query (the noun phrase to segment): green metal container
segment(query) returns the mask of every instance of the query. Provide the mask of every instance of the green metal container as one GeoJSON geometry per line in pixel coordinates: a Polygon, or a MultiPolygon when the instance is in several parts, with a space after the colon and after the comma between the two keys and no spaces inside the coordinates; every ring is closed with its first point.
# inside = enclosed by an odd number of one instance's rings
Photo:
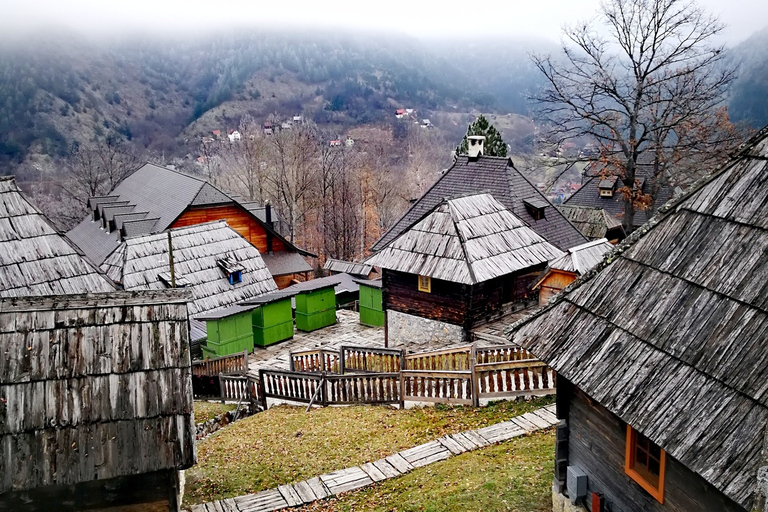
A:
{"type": "Polygon", "coordinates": [[[360,323],[364,325],[375,327],[384,325],[385,321],[383,308],[382,293],[380,281],[376,285],[369,285],[362,281],[357,281],[360,286],[359,299],[359,303],[360,323]]]}
{"type": "Polygon", "coordinates": [[[293,337],[294,333],[291,300],[290,295],[274,302],[266,303],[254,310],[252,316],[253,339],[255,345],[261,347],[265,347],[293,337]]]}
{"type": "Polygon", "coordinates": [[[252,314],[251,310],[245,310],[216,319],[205,318],[207,326],[207,341],[203,348],[203,355],[212,357],[228,355],[245,351],[252,352],[254,347],[254,336],[251,318],[252,314]]]}
{"type": "Polygon", "coordinates": [[[330,285],[317,289],[300,291],[295,299],[296,305],[296,328],[306,332],[310,332],[336,323],[336,301],[334,289],[334,285],[330,285]]]}

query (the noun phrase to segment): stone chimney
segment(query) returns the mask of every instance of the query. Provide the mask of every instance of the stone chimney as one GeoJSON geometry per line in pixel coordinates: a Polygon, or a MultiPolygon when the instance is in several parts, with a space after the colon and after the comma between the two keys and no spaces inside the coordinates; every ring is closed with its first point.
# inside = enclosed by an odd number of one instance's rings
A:
{"type": "Polygon", "coordinates": [[[468,136],[468,149],[467,153],[470,158],[476,158],[484,154],[484,148],[485,136],[468,136]]]}

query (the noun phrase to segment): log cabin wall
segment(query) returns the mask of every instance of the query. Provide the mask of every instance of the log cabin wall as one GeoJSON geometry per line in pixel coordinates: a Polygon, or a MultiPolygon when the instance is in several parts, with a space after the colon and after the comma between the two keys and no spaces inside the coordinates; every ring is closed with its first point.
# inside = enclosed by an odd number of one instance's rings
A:
{"type": "Polygon", "coordinates": [[[467,309],[470,286],[436,279],[431,279],[431,292],[427,293],[418,290],[418,276],[401,272],[385,269],[383,273],[383,300],[385,309],[457,325],[464,325],[467,315],[467,309]]]}
{"type": "MultiPolygon", "coordinates": [[[[263,254],[268,253],[267,231],[254,219],[252,215],[236,205],[200,207],[190,207],[173,223],[172,228],[181,227],[200,224],[217,220],[224,220],[236,231],[255,246],[263,254]]],[[[286,251],[285,244],[279,239],[272,237],[272,252],[286,251]]]]}
{"type": "Polygon", "coordinates": [[[468,328],[501,318],[507,311],[503,306],[511,303],[520,302],[531,295],[534,284],[546,266],[546,263],[518,272],[479,283],[471,287],[471,300],[469,304],[467,322],[468,328]]]}
{"type": "MultiPolygon", "coordinates": [[[[664,505],[660,503],[624,473],[626,433],[626,424],[602,406],[593,401],[578,388],[574,388],[567,406],[562,407],[558,403],[558,417],[562,410],[568,417],[568,464],[580,467],[588,475],[588,492],[601,492],[609,503],[611,512],[657,512],[664,511],[687,512],[745,512],[742,508],[703,479],[667,454],[664,487],[664,505]]],[[[558,376],[558,389],[566,380],[558,376]]],[[[592,510],[589,498],[586,509],[592,510]]],[[[559,392],[558,401],[562,400],[559,392]]]]}

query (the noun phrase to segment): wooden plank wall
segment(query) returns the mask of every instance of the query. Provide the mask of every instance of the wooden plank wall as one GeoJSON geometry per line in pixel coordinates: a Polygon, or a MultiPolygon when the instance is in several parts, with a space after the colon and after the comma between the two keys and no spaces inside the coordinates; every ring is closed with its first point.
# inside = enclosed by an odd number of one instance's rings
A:
{"type": "Polygon", "coordinates": [[[51,485],[68,485],[90,480],[189,467],[196,461],[186,299],[173,303],[162,303],[164,292],[138,293],[134,292],[69,297],[59,300],[48,298],[0,301],[0,493],[51,485]]]}
{"type": "Polygon", "coordinates": [[[710,512],[714,510],[722,512],[744,512],[744,509],[718,491],[711,485],[667,454],[664,501],[663,506],[624,473],[626,424],[599,404],[591,400],[582,392],[577,387],[571,396],[568,406],[568,464],[580,467],[588,476],[588,491],[603,493],[609,502],[613,512],[669,511],[682,512],[710,512]]]}
{"type": "Polygon", "coordinates": [[[571,272],[564,272],[555,270],[551,270],[542,282],[539,293],[539,305],[546,305],[553,296],[558,293],[577,278],[576,274],[571,272]]]}
{"type": "MultiPolygon", "coordinates": [[[[231,227],[255,246],[262,254],[267,252],[267,232],[252,216],[243,209],[235,205],[227,206],[203,207],[191,207],[181,215],[171,227],[174,228],[200,224],[217,220],[225,220],[231,227]]],[[[273,238],[272,245],[273,252],[286,251],[286,245],[278,239],[273,238]]]]}
{"type": "Polygon", "coordinates": [[[384,308],[422,317],[458,325],[464,324],[466,317],[467,300],[469,291],[469,286],[436,279],[432,279],[431,286],[431,293],[418,291],[417,275],[389,270],[383,270],[383,294],[384,308]]]}

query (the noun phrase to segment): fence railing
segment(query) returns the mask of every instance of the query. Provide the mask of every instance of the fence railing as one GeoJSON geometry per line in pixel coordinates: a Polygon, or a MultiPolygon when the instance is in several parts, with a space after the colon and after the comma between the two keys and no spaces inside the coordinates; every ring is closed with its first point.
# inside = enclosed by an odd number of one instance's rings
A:
{"type": "Polygon", "coordinates": [[[433,402],[471,405],[475,404],[472,371],[439,371],[417,370],[403,370],[400,374],[403,401],[409,401],[433,402]]]}
{"type": "Polygon", "coordinates": [[[318,349],[309,351],[293,352],[290,353],[290,370],[302,372],[321,372],[342,373],[340,369],[340,364],[341,356],[339,351],[326,349],[318,349]]]}
{"type": "Polygon", "coordinates": [[[245,374],[248,369],[248,351],[243,352],[201,361],[193,361],[192,366],[193,376],[217,376],[220,374],[228,375],[239,374],[245,374]]]}
{"type": "Polygon", "coordinates": [[[429,370],[452,371],[463,371],[470,370],[471,362],[473,358],[473,345],[465,346],[441,350],[409,354],[405,356],[405,362],[404,369],[409,370],[429,370]]]}
{"type": "Polygon", "coordinates": [[[347,372],[361,372],[384,373],[399,372],[402,368],[404,354],[404,350],[368,347],[351,346],[341,346],[341,360],[342,364],[340,373],[344,374],[347,372]]]}
{"type": "Polygon", "coordinates": [[[222,399],[238,400],[248,398],[266,408],[268,398],[318,405],[365,404],[399,404],[403,407],[405,401],[412,401],[475,405],[482,399],[527,395],[553,394],[555,387],[555,373],[544,363],[534,358],[525,350],[516,346],[480,348],[472,346],[402,356],[402,351],[387,349],[364,349],[360,347],[342,347],[339,359],[333,359],[333,351],[310,351],[292,354],[292,367],[302,371],[260,370],[257,378],[241,376],[220,376],[222,399]],[[324,364],[326,369],[357,372],[341,374],[322,370],[324,364]],[[389,368],[396,371],[375,371],[389,368]]]}
{"type": "Polygon", "coordinates": [[[344,375],[327,375],[324,383],[323,398],[325,404],[397,404],[402,403],[400,389],[400,374],[396,372],[381,373],[352,374],[344,375]]]}

